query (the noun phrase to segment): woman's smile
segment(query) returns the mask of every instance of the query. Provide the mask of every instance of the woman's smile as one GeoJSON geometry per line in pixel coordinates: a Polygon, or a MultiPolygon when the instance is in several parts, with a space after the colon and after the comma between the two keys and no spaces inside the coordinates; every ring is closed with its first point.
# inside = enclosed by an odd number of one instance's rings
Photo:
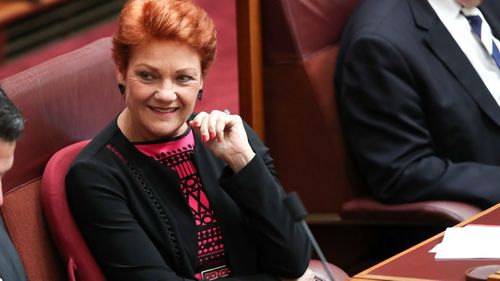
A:
{"type": "Polygon", "coordinates": [[[177,107],[164,107],[148,106],[151,110],[157,113],[163,114],[167,114],[176,112],[179,108],[177,107]]]}

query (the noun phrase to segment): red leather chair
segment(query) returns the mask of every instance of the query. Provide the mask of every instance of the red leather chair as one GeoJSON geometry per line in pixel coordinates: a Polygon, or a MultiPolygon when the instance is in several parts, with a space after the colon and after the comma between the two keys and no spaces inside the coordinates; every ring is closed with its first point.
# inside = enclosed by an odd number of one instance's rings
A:
{"type": "Polygon", "coordinates": [[[338,213],[343,202],[352,198],[352,192],[350,188],[352,180],[344,163],[347,157],[343,145],[341,130],[336,111],[333,79],[338,47],[343,27],[357,4],[357,0],[342,1],[322,0],[303,1],[299,0],[262,0],[262,4],[263,66],[264,114],[266,143],[270,148],[275,161],[284,187],[298,192],[310,214],[329,214],[338,213]]]}
{"type": "Polygon", "coordinates": [[[65,183],[65,176],[70,165],[76,156],[89,141],[85,140],[68,146],[60,150],[52,156],[47,164],[42,178],[41,187],[41,195],[43,211],[53,238],[66,266],[68,280],[73,281],[105,281],[104,276],[96,263],[79,230],[73,219],[66,200],[65,183]]]}
{"type": "Polygon", "coordinates": [[[124,103],[116,87],[116,77],[111,57],[111,38],[103,38],[79,49],[50,60],[2,80],[0,84],[7,94],[21,111],[26,122],[24,131],[17,143],[15,154],[15,162],[12,168],[3,179],[4,202],[1,214],[13,242],[21,258],[29,280],[41,280],[60,281],[67,280],[64,266],[51,237],[43,214],[40,197],[41,179],[47,162],[53,154],[63,147],[81,140],[91,138],[122,110],[124,103]]]}

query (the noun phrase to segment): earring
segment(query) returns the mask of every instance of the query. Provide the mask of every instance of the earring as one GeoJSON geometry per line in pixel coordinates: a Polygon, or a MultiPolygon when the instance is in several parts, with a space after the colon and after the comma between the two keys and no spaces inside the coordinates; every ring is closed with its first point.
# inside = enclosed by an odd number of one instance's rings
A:
{"type": "Polygon", "coordinates": [[[197,98],[200,102],[201,101],[203,94],[203,89],[201,89],[198,91],[197,98]]]}
{"type": "Polygon", "coordinates": [[[119,92],[123,95],[125,92],[125,86],[122,84],[118,84],[118,88],[119,92]]]}

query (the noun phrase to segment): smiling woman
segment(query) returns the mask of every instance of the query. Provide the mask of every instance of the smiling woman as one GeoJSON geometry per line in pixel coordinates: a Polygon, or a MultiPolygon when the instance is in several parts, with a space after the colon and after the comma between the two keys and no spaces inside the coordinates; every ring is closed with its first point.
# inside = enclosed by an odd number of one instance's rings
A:
{"type": "Polygon", "coordinates": [[[218,110],[193,114],[196,101],[201,98],[204,79],[215,57],[216,47],[216,28],[205,11],[190,0],[131,0],[126,2],[120,17],[119,27],[113,39],[113,57],[116,65],[119,88],[127,107],[77,156],[66,177],[68,203],[80,229],[107,280],[212,280],[222,278],[229,280],[270,280],[296,278],[302,281],[319,280],[308,268],[311,248],[304,229],[295,222],[283,201],[284,191],[278,180],[273,160],[267,148],[241,117],[218,110]]]}

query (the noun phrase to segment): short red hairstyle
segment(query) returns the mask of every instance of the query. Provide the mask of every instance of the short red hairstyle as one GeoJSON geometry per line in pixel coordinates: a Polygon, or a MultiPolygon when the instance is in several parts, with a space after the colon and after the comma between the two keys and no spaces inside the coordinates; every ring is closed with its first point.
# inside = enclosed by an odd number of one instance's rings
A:
{"type": "Polygon", "coordinates": [[[212,20],[205,11],[191,0],[128,0],[125,4],[120,15],[118,29],[113,38],[113,47],[112,52],[114,61],[121,74],[125,76],[128,66],[130,53],[132,48],[147,40],[153,39],[162,40],[175,40],[186,44],[195,50],[200,54],[202,75],[205,76],[208,69],[214,60],[216,51],[216,33],[215,26],[212,20]]]}

